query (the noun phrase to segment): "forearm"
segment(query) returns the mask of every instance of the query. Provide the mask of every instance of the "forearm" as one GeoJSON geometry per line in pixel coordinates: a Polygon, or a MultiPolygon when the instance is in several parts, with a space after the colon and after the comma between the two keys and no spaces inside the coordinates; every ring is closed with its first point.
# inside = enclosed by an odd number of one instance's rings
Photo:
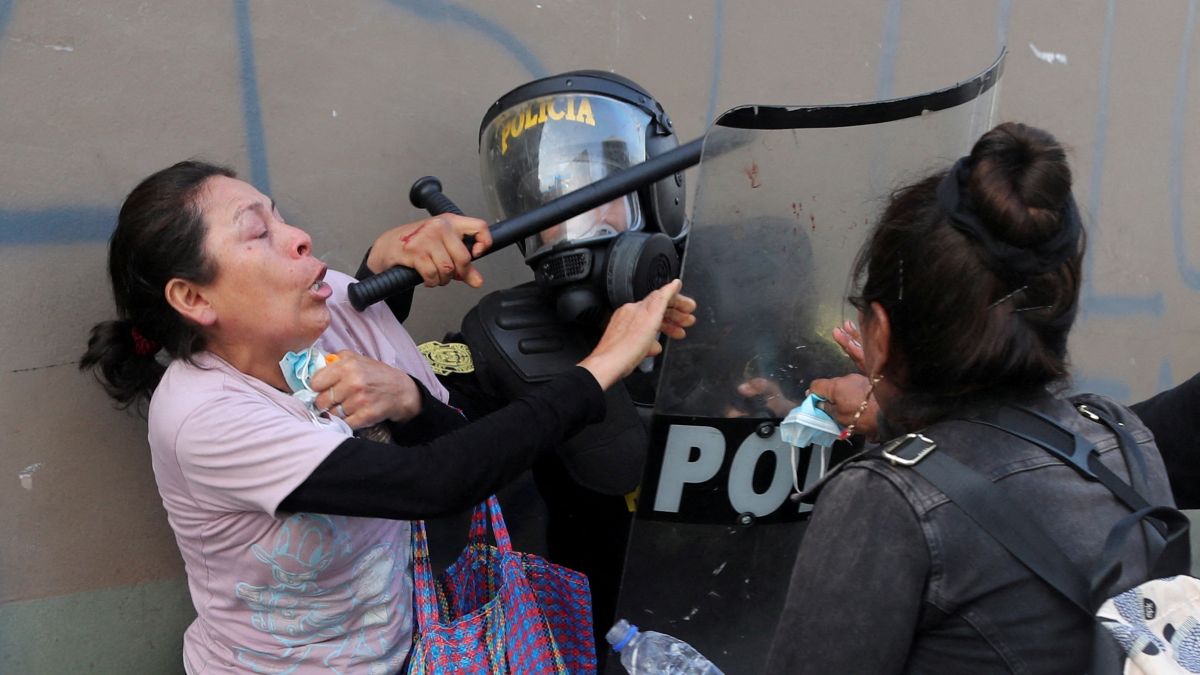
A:
{"type": "Polygon", "coordinates": [[[604,399],[600,387],[585,370],[574,368],[479,421],[464,425],[425,443],[398,447],[352,437],[337,447],[307,479],[281,503],[280,510],[325,513],[350,516],[413,519],[433,517],[459,511],[482,500],[529,467],[541,452],[553,448],[584,426],[604,417],[604,399]]]}
{"type": "Polygon", "coordinates": [[[402,422],[387,420],[385,423],[392,437],[392,443],[404,447],[417,446],[432,442],[451,431],[467,425],[468,421],[458,409],[447,404],[432,395],[424,384],[418,378],[411,378],[418,391],[420,401],[418,414],[410,419],[402,422]]]}

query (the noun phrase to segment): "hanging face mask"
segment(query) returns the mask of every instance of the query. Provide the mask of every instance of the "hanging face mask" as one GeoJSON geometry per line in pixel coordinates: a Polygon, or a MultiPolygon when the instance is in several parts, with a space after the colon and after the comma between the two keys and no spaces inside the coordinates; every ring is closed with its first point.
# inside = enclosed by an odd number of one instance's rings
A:
{"type": "Polygon", "coordinates": [[[800,405],[792,409],[780,424],[779,429],[781,439],[791,447],[790,452],[794,487],[797,495],[804,493],[798,475],[798,458],[800,449],[811,445],[814,453],[819,461],[814,464],[810,462],[809,474],[805,477],[804,486],[811,486],[828,471],[832,445],[840,436],[842,429],[833,418],[817,406],[817,402],[825,402],[826,399],[815,394],[809,394],[800,405]]]}
{"type": "Polygon", "coordinates": [[[310,420],[319,428],[326,429],[332,427],[347,435],[353,435],[351,428],[340,418],[326,414],[316,408],[317,392],[311,388],[311,379],[318,370],[337,360],[337,355],[327,354],[315,345],[308,349],[298,352],[289,352],[280,360],[279,365],[288,386],[292,391],[292,396],[306,406],[310,420]]]}
{"type": "Polygon", "coordinates": [[[315,345],[300,352],[288,352],[279,363],[282,372],[289,387],[293,391],[292,396],[304,403],[310,408],[315,409],[315,401],[318,394],[311,387],[310,382],[313,375],[320,369],[325,367],[332,357],[315,345]]]}

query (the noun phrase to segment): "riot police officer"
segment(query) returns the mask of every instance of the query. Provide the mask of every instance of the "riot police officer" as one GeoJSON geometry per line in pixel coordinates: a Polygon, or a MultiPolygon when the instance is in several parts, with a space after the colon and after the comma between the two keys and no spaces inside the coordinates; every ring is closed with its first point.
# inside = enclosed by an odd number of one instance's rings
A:
{"type": "MultiPolygon", "coordinates": [[[[535,281],[487,295],[464,318],[460,333],[428,353],[457,405],[472,418],[486,413],[577,362],[593,346],[611,309],[639,298],[677,276],[687,232],[684,179],[681,172],[546,229],[520,243],[524,259],[534,272],[535,281]]],[[[625,77],[602,71],[574,71],[529,82],[505,94],[486,111],[479,133],[481,171],[488,212],[495,221],[522,214],[553,199],[677,147],[673,125],[660,104],[646,90],[625,77]]],[[[603,633],[612,623],[636,489],[641,478],[648,441],[646,426],[653,403],[655,374],[650,362],[607,393],[607,417],[566,442],[574,446],[570,465],[550,452],[534,467],[534,480],[548,510],[547,543],[549,559],[587,574],[591,585],[598,653],[603,660],[603,633]]]]}

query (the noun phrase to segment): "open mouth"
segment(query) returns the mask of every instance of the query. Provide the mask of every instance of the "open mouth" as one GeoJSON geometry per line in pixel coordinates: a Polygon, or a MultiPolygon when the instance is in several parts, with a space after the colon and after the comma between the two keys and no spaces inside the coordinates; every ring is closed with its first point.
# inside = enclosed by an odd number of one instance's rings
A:
{"type": "Polygon", "coordinates": [[[324,280],[328,267],[323,265],[316,277],[309,290],[323,299],[328,297],[332,294],[332,289],[324,280]]]}

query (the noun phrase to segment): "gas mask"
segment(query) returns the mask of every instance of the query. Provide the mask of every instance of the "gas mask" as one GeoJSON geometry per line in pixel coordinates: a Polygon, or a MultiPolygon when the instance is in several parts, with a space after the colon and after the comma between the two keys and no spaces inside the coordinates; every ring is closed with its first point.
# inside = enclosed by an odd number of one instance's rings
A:
{"type": "MultiPolygon", "coordinates": [[[[513,217],[678,146],[669,120],[655,99],[631,81],[603,71],[579,71],[542,79],[519,87],[495,102],[483,119],[480,132],[480,158],[485,198],[490,215],[496,220],[513,217]]],[[[681,172],[559,223],[520,242],[526,263],[534,270],[536,282],[553,294],[560,319],[594,325],[616,306],[638,300],[680,274],[680,257],[687,231],[684,215],[684,186],[681,172]]]]}

